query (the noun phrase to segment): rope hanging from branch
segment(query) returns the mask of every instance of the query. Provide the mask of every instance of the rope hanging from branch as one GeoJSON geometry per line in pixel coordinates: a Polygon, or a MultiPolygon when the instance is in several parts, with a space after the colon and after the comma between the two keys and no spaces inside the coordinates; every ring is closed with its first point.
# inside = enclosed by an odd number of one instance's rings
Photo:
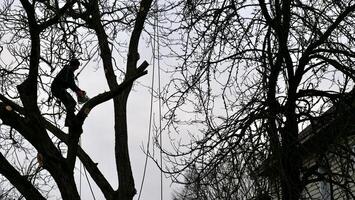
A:
{"type": "MultiPolygon", "coordinates": [[[[146,147],[146,154],[144,167],[142,180],[139,192],[138,200],[140,200],[142,193],[145,180],[147,166],[149,153],[151,134],[152,123],[153,117],[153,101],[154,95],[153,97],[155,78],[155,72],[157,67],[158,82],[158,86],[159,110],[158,109],[159,115],[159,129],[158,127],[160,147],[161,149],[162,147],[161,121],[162,120],[161,115],[161,100],[160,95],[161,91],[160,84],[160,52],[159,45],[158,22],[158,0],[156,0],[155,3],[155,13],[153,29],[152,46],[153,57],[152,68],[153,68],[152,73],[151,90],[150,103],[149,122],[148,135],[146,147]]],[[[163,175],[161,170],[160,177],[160,199],[163,200],[163,175]]],[[[162,152],[160,149],[160,164],[162,167],[162,152]]]]}

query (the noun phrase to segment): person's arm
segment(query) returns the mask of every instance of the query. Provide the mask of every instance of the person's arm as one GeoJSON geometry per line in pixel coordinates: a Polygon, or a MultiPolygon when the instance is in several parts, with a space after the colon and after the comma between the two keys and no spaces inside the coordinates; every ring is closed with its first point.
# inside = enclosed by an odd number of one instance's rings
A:
{"type": "Polygon", "coordinates": [[[67,76],[68,78],[67,83],[69,84],[69,88],[77,94],[79,95],[79,94],[83,92],[76,84],[74,78],[74,73],[72,71],[68,70],[68,76],[67,76]]]}

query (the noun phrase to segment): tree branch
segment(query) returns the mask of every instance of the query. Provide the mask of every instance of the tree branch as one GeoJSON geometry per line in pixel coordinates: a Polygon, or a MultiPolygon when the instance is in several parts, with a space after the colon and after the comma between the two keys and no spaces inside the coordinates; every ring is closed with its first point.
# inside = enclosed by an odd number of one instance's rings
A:
{"type": "Polygon", "coordinates": [[[67,10],[73,6],[76,1],[74,0],[68,0],[66,4],[61,8],[58,11],[55,16],[48,20],[40,24],[39,25],[39,29],[42,30],[46,29],[48,27],[53,25],[57,23],[62,16],[64,15],[67,10]]]}
{"type": "Polygon", "coordinates": [[[297,94],[296,93],[297,98],[307,97],[311,97],[318,96],[326,97],[334,101],[335,99],[339,98],[340,93],[336,93],[331,91],[324,91],[312,89],[308,89],[306,90],[299,90],[297,94]]]}
{"type": "Polygon", "coordinates": [[[26,177],[21,175],[7,160],[0,152],[0,164],[1,162],[0,169],[0,173],[9,180],[14,187],[27,199],[45,200],[45,199],[41,194],[32,184],[26,177]]]}
{"type": "Polygon", "coordinates": [[[87,116],[88,112],[96,106],[113,98],[118,95],[122,94],[123,91],[137,79],[142,76],[148,73],[144,70],[150,65],[145,61],[139,66],[137,71],[138,73],[134,76],[127,79],[122,82],[118,87],[111,91],[102,93],[96,96],[91,99],[86,103],[84,105],[80,110],[77,115],[78,120],[79,118],[79,123],[82,124],[84,120],[87,116]]]}
{"type": "MultiPolygon", "coordinates": [[[[79,145],[77,148],[77,155],[99,188],[100,188],[106,199],[110,199],[114,193],[114,189],[112,188],[110,184],[98,168],[97,165],[79,145]]],[[[48,121],[42,117],[42,121],[46,128],[58,138],[63,142],[68,145],[68,141],[69,141],[68,135],[48,121]]]]}
{"type": "Polygon", "coordinates": [[[299,66],[296,71],[295,75],[297,83],[299,82],[301,78],[304,71],[304,69],[310,58],[310,54],[319,46],[325,42],[329,37],[331,34],[339,25],[348,15],[349,14],[355,10],[355,3],[353,6],[347,7],[345,11],[340,14],[337,18],[328,28],[324,33],[324,34],[319,37],[319,39],[310,44],[304,52],[299,62],[299,66]]]}
{"type": "Polygon", "coordinates": [[[77,150],[78,143],[80,136],[82,132],[81,128],[84,122],[89,113],[94,107],[119,95],[123,93],[126,88],[130,87],[135,80],[147,73],[145,70],[148,66],[148,64],[145,60],[139,67],[136,75],[123,81],[118,87],[111,91],[100,94],[91,99],[86,103],[84,105],[80,110],[75,118],[75,123],[72,128],[69,126],[69,131],[68,152],[67,161],[70,169],[73,169],[75,165],[75,161],[77,150]]]}
{"type": "Polygon", "coordinates": [[[129,76],[134,75],[134,74],[136,70],[136,65],[139,58],[138,50],[139,40],[141,33],[143,29],[146,18],[151,6],[152,2],[152,0],[142,0],[140,4],[139,13],[138,11],[137,15],[134,28],[132,32],[129,44],[128,55],[127,66],[127,70],[126,79],[128,75],[129,76]]]}

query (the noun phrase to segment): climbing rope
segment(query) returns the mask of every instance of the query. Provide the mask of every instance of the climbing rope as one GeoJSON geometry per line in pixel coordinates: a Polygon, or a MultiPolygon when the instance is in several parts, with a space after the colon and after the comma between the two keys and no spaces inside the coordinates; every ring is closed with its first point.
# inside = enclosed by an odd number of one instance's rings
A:
{"type": "MultiPolygon", "coordinates": [[[[153,116],[153,100],[154,96],[153,95],[155,79],[155,74],[156,64],[158,68],[158,89],[159,97],[158,95],[159,101],[159,128],[160,140],[160,144],[162,144],[161,127],[161,100],[160,95],[161,91],[160,84],[160,59],[159,61],[160,54],[159,50],[158,19],[158,12],[156,12],[156,15],[154,19],[153,36],[153,42],[152,49],[153,53],[152,72],[151,91],[150,102],[149,122],[148,135],[146,149],[147,149],[143,173],[138,200],[140,200],[142,193],[143,187],[145,180],[147,166],[148,162],[148,158],[150,145],[151,131],[153,116]],[[157,64],[156,62],[157,59],[157,64]]],[[[161,170],[160,179],[160,199],[162,200],[163,198],[163,181],[162,177],[163,175],[161,170]]],[[[160,151],[160,164],[162,167],[162,151],[160,151]]],[[[156,11],[158,8],[158,0],[155,1],[155,5],[156,11]]]]}
{"type": "MultiPolygon", "coordinates": [[[[82,163],[80,160],[79,171],[79,175],[80,173],[79,180],[79,190],[80,198],[82,196],[82,192],[81,194],[82,188],[82,163]]],[[[79,145],[81,148],[81,136],[79,139],[79,145]]]]}
{"type": "Polygon", "coordinates": [[[91,192],[93,199],[96,200],[95,194],[94,193],[90,182],[87,174],[87,171],[84,167],[84,173],[89,186],[89,188],[91,192]]]}
{"type": "MultiPolygon", "coordinates": [[[[158,0],[156,0],[156,7],[157,11],[155,23],[156,31],[155,30],[157,39],[156,41],[157,45],[157,57],[158,77],[158,99],[159,111],[158,109],[159,115],[159,129],[160,149],[160,166],[162,169],[163,163],[163,154],[162,150],[163,146],[162,137],[162,113],[161,109],[162,105],[161,100],[161,76],[160,71],[161,73],[160,60],[160,50],[159,39],[158,14],[158,0]]],[[[161,191],[160,195],[160,199],[163,200],[163,172],[164,171],[160,170],[160,191],[161,191]]]]}
{"type": "MultiPolygon", "coordinates": [[[[94,193],[89,179],[87,174],[87,170],[84,168],[83,167],[83,163],[80,160],[79,172],[80,176],[79,177],[79,193],[81,198],[82,196],[82,169],[85,169],[84,170],[84,174],[88,184],[89,188],[91,192],[91,194],[94,200],[96,200],[95,194],[94,193]]],[[[82,144],[81,138],[79,138],[79,139],[79,145],[81,148],[82,144]]]]}
{"type": "MultiPolygon", "coordinates": [[[[153,67],[152,73],[151,88],[150,103],[149,122],[148,134],[147,141],[146,149],[147,151],[145,159],[143,174],[142,181],[141,180],[140,190],[138,198],[138,200],[140,200],[141,195],[142,193],[143,187],[145,180],[147,165],[148,161],[148,157],[150,145],[151,131],[153,115],[153,97],[154,99],[153,93],[155,78],[155,41],[153,44],[153,58],[152,69],[153,67]]],[[[153,37],[154,39],[154,36],[153,37]]]]}

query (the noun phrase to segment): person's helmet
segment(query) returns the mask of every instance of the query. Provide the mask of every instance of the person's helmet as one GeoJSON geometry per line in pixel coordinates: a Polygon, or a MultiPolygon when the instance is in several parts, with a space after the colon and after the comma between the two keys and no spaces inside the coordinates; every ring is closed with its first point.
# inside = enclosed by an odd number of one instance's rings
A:
{"type": "Polygon", "coordinates": [[[72,66],[78,68],[80,64],[79,60],[75,58],[74,58],[70,60],[70,66],[72,66]]]}

